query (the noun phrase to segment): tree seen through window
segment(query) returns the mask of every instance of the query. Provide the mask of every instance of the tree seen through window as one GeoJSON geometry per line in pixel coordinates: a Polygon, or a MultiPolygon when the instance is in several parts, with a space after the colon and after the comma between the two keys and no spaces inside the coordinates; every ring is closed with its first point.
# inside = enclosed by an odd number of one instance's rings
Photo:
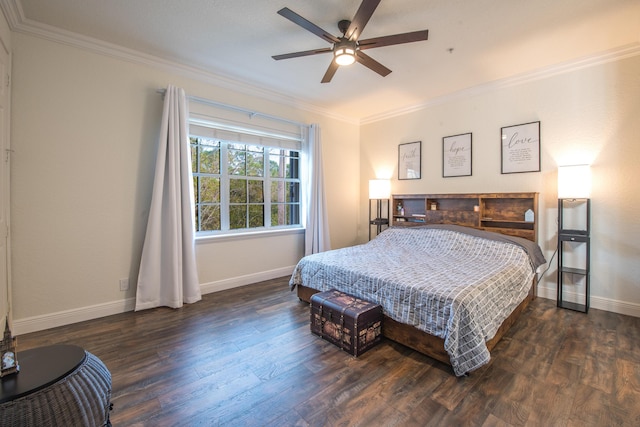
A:
{"type": "Polygon", "coordinates": [[[286,149],[234,142],[229,142],[193,136],[189,139],[191,144],[193,180],[196,210],[195,219],[197,232],[220,232],[231,230],[281,227],[300,224],[300,165],[299,152],[286,149]]]}

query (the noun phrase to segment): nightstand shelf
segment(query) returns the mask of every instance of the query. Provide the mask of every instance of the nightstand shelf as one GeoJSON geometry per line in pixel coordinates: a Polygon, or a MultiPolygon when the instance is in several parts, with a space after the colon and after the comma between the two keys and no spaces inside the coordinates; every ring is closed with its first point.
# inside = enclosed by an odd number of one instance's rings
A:
{"type": "Polygon", "coordinates": [[[558,218],[559,230],[558,241],[557,306],[563,308],[587,313],[589,308],[590,288],[590,199],[558,199],[558,218]],[[577,288],[580,283],[584,283],[584,302],[575,302],[582,297],[574,291],[572,301],[565,300],[565,288],[570,287],[577,288]]]}
{"type": "Polygon", "coordinates": [[[587,274],[587,270],[586,269],[576,268],[567,267],[563,267],[562,269],[561,267],[561,272],[566,273],[572,274],[585,275],[587,274]]]}
{"type": "Polygon", "coordinates": [[[558,305],[559,308],[561,308],[587,313],[588,311],[588,305],[586,304],[575,303],[566,301],[561,301],[558,305]]]}
{"type": "Polygon", "coordinates": [[[369,200],[369,240],[373,239],[372,238],[372,231],[374,237],[381,233],[385,229],[389,227],[389,200],[369,200]],[[375,202],[375,205],[372,210],[371,202],[375,202]]]}

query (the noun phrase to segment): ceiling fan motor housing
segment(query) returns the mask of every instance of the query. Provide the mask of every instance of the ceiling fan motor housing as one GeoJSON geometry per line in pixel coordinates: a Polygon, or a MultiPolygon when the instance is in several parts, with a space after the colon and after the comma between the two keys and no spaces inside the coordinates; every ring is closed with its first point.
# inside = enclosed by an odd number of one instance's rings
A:
{"type": "Polygon", "coordinates": [[[344,35],[348,29],[351,23],[351,21],[349,20],[342,20],[338,22],[338,27],[341,33],[344,35]]]}

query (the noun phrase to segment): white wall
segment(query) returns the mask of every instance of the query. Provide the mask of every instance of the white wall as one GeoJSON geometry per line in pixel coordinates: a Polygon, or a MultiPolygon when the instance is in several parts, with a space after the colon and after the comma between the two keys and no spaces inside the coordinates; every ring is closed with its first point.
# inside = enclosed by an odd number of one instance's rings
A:
{"type": "MultiPolygon", "coordinates": [[[[162,110],[162,98],[155,90],[171,84],[184,88],[189,94],[306,123],[319,123],[322,132],[331,233],[333,248],[355,243],[359,211],[359,169],[354,161],[359,155],[359,127],[354,124],[191,79],[170,68],[131,62],[15,32],[13,61],[12,142],[15,153],[12,166],[13,301],[16,333],[21,333],[131,309],[150,198],[158,132],[162,110]],[[118,280],[129,276],[132,286],[128,292],[120,292],[118,280]]],[[[253,237],[198,243],[197,250],[199,277],[205,292],[288,274],[303,253],[303,235],[294,233],[275,237],[253,237]]]]}
{"type": "MultiPolygon", "coordinates": [[[[588,163],[592,165],[593,183],[592,200],[591,301],[592,307],[640,316],[640,198],[638,194],[640,147],[640,56],[636,56],[548,77],[514,86],[489,88],[478,94],[448,99],[420,111],[363,125],[361,129],[361,194],[362,200],[361,237],[366,231],[366,182],[375,177],[392,177],[392,192],[398,194],[408,193],[536,191],[540,193],[540,217],[539,242],[549,261],[557,243],[557,165],[588,163]],[[500,174],[500,127],[532,121],[541,121],[541,155],[542,169],[540,173],[500,174]],[[442,136],[473,132],[473,175],[469,177],[442,178],[442,136]],[[397,144],[422,140],[422,180],[397,181],[397,144]]],[[[555,299],[556,279],[556,258],[539,286],[539,294],[555,299]]]]}

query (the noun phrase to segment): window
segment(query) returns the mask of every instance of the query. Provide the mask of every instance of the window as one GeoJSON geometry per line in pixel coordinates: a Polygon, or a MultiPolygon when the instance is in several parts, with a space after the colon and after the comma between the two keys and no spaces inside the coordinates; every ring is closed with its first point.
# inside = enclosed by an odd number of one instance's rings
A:
{"type": "MultiPolygon", "coordinates": [[[[300,150],[269,145],[270,139],[266,137],[266,144],[245,141],[255,139],[241,133],[232,135],[234,140],[199,135],[205,133],[217,132],[213,129],[203,132],[201,126],[191,126],[190,142],[191,146],[193,180],[196,210],[195,215],[196,232],[200,234],[215,234],[238,230],[273,229],[300,226],[301,222],[300,191],[300,150]]],[[[225,136],[229,136],[229,132],[218,132],[225,136]]]]}

